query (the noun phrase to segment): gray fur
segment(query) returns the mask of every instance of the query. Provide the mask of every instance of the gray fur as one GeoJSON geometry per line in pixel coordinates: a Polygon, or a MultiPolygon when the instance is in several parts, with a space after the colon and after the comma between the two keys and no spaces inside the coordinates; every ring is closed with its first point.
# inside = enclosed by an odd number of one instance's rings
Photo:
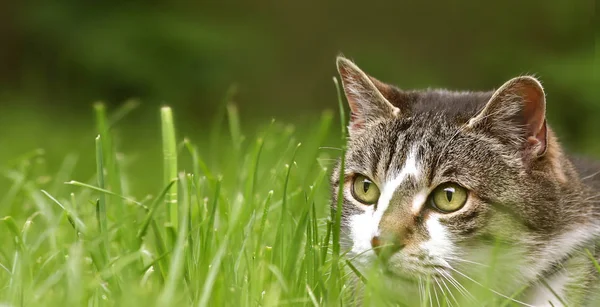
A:
{"type": "MultiPolygon", "coordinates": [[[[349,183],[355,174],[363,174],[379,185],[389,181],[403,167],[410,149],[416,149],[416,157],[422,169],[422,176],[405,180],[395,191],[379,225],[381,232],[399,232],[415,246],[431,237],[423,223],[436,210],[426,204],[416,216],[410,213],[410,202],[420,190],[435,188],[438,184],[449,181],[458,183],[470,191],[468,208],[442,217],[438,220],[450,233],[450,240],[458,249],[456,256],[486,262],[470,253],[489,249],[497,241],[512,250],[519,260],[515,262],[518,272],[511,273],[513,285],[507,285],[504,291],[511,291],[524,284],[530,285],[533,294],[542,279],[551,279],[558,270],[569,270],[568,262],[581,262],[571,271],[577,271],[562,291],[571,305],[592,304],[591,298],[583,289],[598,285],[598,277],[584,253],[585,247],[600,255],[594,244],[600,237],[600,164],[581,158],[571,158],[564,153],[551,129],[544,124],[542,133],[535,135],[541,129],[538,118],[535,125],[523,117],[523,97],[518,94],[499,91],[479,92],[458,92],[436,89],[404,91],[368,76],[346,59],[338,58],[338,66],[346,94],[351,103],[352,116],[346,153],[345,180],[349,183]],[[360,120],[364,114],[355,114],[370,109],[368,120],[360,120]],[[355,84],[361,84],[360,92],[356,91],[355,84]],[[356,80],[360,75],[366,80],[356,80]],[[370,99],[378,100],[370,105],[370,99]]],[[[350,193],[344,193],[342,228],[348,250],[353,246],[349,225],[352,217],[365,211],[352,200],[350,193]]],[[[331,179],[333,205],[337,203],[336,192],[340,184],[339,167],[334,170],[331,179]]],[[[417,271],[404,269],[405,263],[392,263],[399,275],[420,275],[417,271]]],[[[426,266],[428,257],[416,248],[406,247],[405,256],[418,255],[426,266]]],[[[523,300],[534,303],[536,298],[525,294],[523,300]]],[[[523,77],[532,87],[537,80],[530,77],[523,77]]],[[[545,105],[544,101],[537,107],[543,116],[545,105]]],[[[515,78],[504,85],[510,87],[510,82],[521,82],[515,78]]]]}

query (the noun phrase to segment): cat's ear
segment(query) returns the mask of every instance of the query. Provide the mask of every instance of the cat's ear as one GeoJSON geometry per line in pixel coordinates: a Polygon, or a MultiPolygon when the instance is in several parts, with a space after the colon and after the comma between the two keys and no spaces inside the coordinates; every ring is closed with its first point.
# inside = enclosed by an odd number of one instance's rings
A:
{"type": "Polygon", "coordinates": [[[342,82],[343,87],[351,112],[350,123],[349,127],[351,131],[362,127],[368,122],[383,118],[391,118],[400,115],[400,109],[391,104],[383,93],[388,93],[393,90],[390,86],[371,77],[366,74],[351,61],[343,57],[339,56],[337,59],[337,66],[342,82]]]}
{"type": "Polygon", "coordinates": [[[546,107],[545,94],[542,86],[536,78],[529,76],[522,76],[511,79],[499,88],[493,95],[482,111],[469,121],[468,125],[481,127],[488,130],[497,136],[506,139],[535,156],[539,157],[545,154],[547,147],[548,128],[546,123],[545,112],[546,107]]]}

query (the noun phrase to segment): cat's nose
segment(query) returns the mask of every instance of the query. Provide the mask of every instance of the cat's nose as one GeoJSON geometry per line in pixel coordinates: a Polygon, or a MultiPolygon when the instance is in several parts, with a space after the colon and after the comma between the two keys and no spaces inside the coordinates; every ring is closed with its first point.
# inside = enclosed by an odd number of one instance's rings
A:
{"type": "Polygon", "coordinates": [[[395,253],[403,248],[404,244],[399,240],[395,238],[385,238],[378,236],[374,236],[371,241],[371,243],[373,250],[379,257],[388,258],[395,253]]]}

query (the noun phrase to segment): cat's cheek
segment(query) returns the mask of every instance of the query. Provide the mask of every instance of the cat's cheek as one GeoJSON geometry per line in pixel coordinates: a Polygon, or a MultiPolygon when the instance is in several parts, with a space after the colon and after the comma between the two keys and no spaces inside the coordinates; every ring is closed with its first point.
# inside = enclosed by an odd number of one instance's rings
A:
{"type": "Polygon", "coordinates": [[[353,215],[349,219],[349,225],[350,235],[353,243],[351,252],[355,254],[360,254],[372,249],[371,240],[376,233],[378,226],[378,221],[375,220],[373,207],[367,207],[363,213],[353,215]]]}

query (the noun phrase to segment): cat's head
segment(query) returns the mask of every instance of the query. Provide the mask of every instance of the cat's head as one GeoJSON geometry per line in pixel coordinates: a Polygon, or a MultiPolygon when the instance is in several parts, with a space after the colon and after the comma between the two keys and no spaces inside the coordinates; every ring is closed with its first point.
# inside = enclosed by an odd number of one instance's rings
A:
{"type": "Polygon", "coordinates": [[[563,254],[554,251],[558,245],[565,249],[571,248],[582,240],[572,225],[584,221],[584,214],[575,213],[568,200],[572,191],[565,188],[575,176],[546,122],[545,115],[545,95],[541,84],[534,77],[524,76],[512,79],[493,92],[454,92],[442,90],[404,91],[370,77],[349,60],[339,57],[337,63],[344,90],[351,112],[345,167],[341,175],[339,165],[332,175],[333,207],[337,201],[336,195],[339,185],[343,185],[342,230],[346,237],[341,241],[359,263],[369,263],[378,256],[384,259],[387,269],[394,274],[412,276],[453,273],[454,267],[482,261],[490,247],[502,242],[511,247],[514,259],[523,259],[521,266],[523,277],[532,278],[563,254]]]}

